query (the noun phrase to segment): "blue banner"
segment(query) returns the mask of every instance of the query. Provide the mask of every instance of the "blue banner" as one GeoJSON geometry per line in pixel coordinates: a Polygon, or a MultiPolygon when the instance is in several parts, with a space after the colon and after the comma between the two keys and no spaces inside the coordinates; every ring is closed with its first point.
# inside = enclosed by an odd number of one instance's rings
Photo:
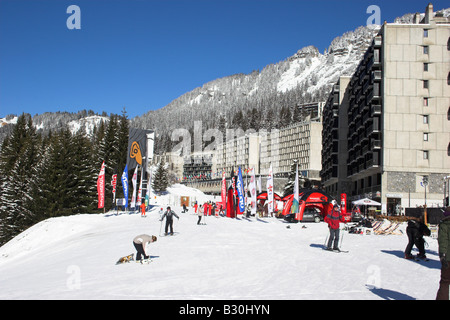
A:
{"type": "Polygon", "coordinates": [[[123,173],[121,177],[122,187],[123,185],[123,190],[125,201],[125,206],[127,209],[128,205],[128,169],[127,164],[126,166],[123,173]]]}
{"type": "Polygon", "coordinates": [[[245,205],[244,186],[243,181],[241,168],[239,166],[238,171],[238,176],[236,188],[237,188],[239,200],[239,208],[241,213],[244,213],[245,211],[245,205]]]}

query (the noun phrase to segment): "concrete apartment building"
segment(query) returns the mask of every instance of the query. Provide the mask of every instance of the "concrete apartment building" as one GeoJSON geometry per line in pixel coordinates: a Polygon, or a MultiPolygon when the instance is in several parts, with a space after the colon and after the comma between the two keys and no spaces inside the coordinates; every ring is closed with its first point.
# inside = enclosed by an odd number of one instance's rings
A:
{"type": "Polygon", "coordinates": [[[238,166],[243,170],[250,168],[255,168],[256,173],[259,173],[259,164],[260,136],[256,133],[251,133],[230,140],[225,141],[225,143],[218,145],[214,153],[213,160],[213,171],[216,178],[222,178],[222,173],[224,170],[227,176],[228,177],[233,169],[237,172],[238,166]]]}
{"type": "Polygon", "coordinates": [[[352,77],[339,79],[324,109],[324,128],[322,170],[322,181],[327,191],[336,196],[346,192],[350,200],[369,197],[382,203],[382,213],[394,213],[397,206],[410,207],[425,205],[425,191],[424,180],[428,181],[426,188],[428,207],[442,205],[444,178],[450,174],[450,28],[449,19],[438,13],[433,13],[433,5],[429,4],[422,19],[417,13],[412,24],[384,24],[352,77]]]}
{"type": "Polygon", "coordinates": [[[323,107],[323,103],[307,104],[299,107],[303,115],[305,113],[305,120],[287,127],[268,131],[262,129],[260,132],[248,133],[240,137],[228,140],[222,144],[218,145],[215,152],[213,160],[213,171],[216,177],[221,177],[221,172],[225,171],[228,176],[232,169],[237,170],[238,166],[242,169],[255,168],[256,174],[264,175],[268,174],[270,165],[272,165],[274,175],[281,177],[287,176],[291,169],[294,160],[298,160],[300,173],[304,176],[309,178],[316,179],[320,178],[321,162],[321,134],[322,128],[321,115],[323,107]]]}
{"type": "MultiPolygon", "coordinates": [[[[304,177],[315,180],[320,178],[321,165],[322,135],[322,123],[320,118],[311,119],[277,130],[273,130],[261,136],[261,174],[268,174],[271,164],[275,176],[283,177],[287,177],[295,160],[297,160],[299,167],[299,173],[304,177]]],[[[318,108],[321,108],[320,103],[318,108]]]]}

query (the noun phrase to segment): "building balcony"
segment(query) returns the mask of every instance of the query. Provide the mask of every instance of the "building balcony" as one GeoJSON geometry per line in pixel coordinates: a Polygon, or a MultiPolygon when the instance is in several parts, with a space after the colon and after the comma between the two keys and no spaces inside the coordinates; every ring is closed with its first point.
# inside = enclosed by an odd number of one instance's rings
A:
{"type": "Polygon", "coordinates": [[[372,140],[371,143],[371,150],[380,150],[381,148],[381,140],[372,140]]]}
{"type": "Polygon", "coordinates": [[[376,48],[381,48],[382,44],[382,36],[375,36],[373,42],[373,46],[376,48]]]}
{"type": "Polygon", "coordinates": [[[371,117],[372,117],[376,116],[381,115],[382,110],[381,105],[372,105],[371,108],[371,117]]]}

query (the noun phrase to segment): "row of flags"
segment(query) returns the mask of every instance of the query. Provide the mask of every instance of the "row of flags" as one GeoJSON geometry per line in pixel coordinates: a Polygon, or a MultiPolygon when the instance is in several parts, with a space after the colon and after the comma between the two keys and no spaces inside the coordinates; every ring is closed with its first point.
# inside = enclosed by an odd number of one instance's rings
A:
{"type": "MultiPolygon", "coordinates": [[[[257,183],[255,175],[255,168],[250,168],[246,173],[250,178],[250,182],[244,186],[244,184],[241,167],[238,167],[237,178],[234,177],[234,172],[232,172],[231,177],[230,189],[233,189],[232,195],[237,196],[239,206],[239,210],[241,213],[245,212],[245,205],[247,202],[247,195],[249,190],[251,198],[251,214],[256,214],[257,210],[257,195],[256,188],[261,194],[261,176],[259,176],[259,183],[257,183]]],[[[272,167],[270,164],[269,172],[266,183],[267,197],[268,212],[273,213],[275,205],[274,200],[274,177],[272,167]]],[[[298,215],[300,214],[299,197],[298,170],[298,165],[297,163],[296,172],[296,176],[294,185],[293,202],[291,209],[291,213],[298,215]]],[[[222,179],[221,192],[222,204],[227,203],[227,188],[225,172],[222,172],[222,179]]]]}
{"type": "MultiPolygon", "coordinates": [[[[244,187],[244,184],[241,167],[238,167],[237,181],[235,181],[234,173],[232,173],[231,180],[231,184],[230,188],[233,188],[235,194],[238,198],[240,212],[245,212],[245,206],[247,202],[247,187],[250,192],[251,198],[251,214],[256,214],[257,195],[256,190],[257,186],[254,168],[250,168],[246,173],[250,178],[250,183],[244,187]]],[[[139,188],[136,188],[138,179],[138,170],[139,166],[136,166],[133,174],[132,181],[133,189],[131,202],[130,206],[133,208],[141,205],[142,200],[143,169],[141,165],[141,176],[139,188]]],[[[98,201],[98,208],[104,208],[105,202],[105,162],[103,161],[97,181],[98,201]]],[[[268,207],[268,212],[273,212],[274,208],[274,184],[272,166],[270,164],[269,172],[266,184],[268,207]]],[[[299,214],[299,195],[298,172],[298,165],[297,163],[294,187],[294,192],[293,203],[291,209],[292,213],[299,214]]],[[[125,207],[128,207],[128,166],[126,165],[121,178],[125,200],[125,207]]],[[[225,205],[227,197],[227,188],[225,172],[222,172],[222,180],[221,193],[222,205],[225,205]]],[[[117,174],[112,175],[113,197],[113,202],[115,202],[117,179],[117,174]]],[[[149,196],[149,189],[151,185],[151,175],[147,185],[146,202],[148,206],[149,196]]],[[[258,189],[261,194],[261,180],[259,180],[258,189]]]]}
{"type": "MultiPolygon", "coordinates": [[[[133,189],[131,201],[130,206],[133,208],[142,204],[143,180],[143,168],[141,165],[141,177],[139,187],[137,189],[138,173],[139,166],[136,166],[133,174],[132,181],[133,189]]],[[[105,162],[103,161],[100,172],[98,176],[97,182],[98,200],[98,209],[105,208],[105,162]]],[[[123,205],[128,208],[128,201],[129,203],[128,194],[128,165],[126,165],[121,178],[125,203],[123,205]]],[[[113,174],[111,183],[113,188],[113,204],[116,200],[117,174],[113,174]]],[[[150,178],[147,184],[147,192],[145,198],[146,207],[149,202],[149,197],[151,185],[151,174],[150,178]]]]}

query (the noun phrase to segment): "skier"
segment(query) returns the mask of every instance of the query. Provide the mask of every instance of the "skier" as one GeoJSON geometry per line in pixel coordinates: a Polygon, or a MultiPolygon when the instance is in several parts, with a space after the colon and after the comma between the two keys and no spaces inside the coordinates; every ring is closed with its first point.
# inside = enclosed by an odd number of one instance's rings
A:
{"type": "Polygon", "coordinates": [[[424,235],[428,236],[432,235],[430,230],[422,221],[422,217],[419,221],[419,219],[411,218],[413,219],[408,220],[406,231],[409,241],[404,253],[405,259],[411,259],[415,258],[411,255],[411,251],[414,245],[418,248],[419,252],[417,256],[418,259],[426,259],[425,248],[425,241],[423,238],[424,235]]]}
{"type": "Polygon", "coordinates": [[[340,252],[340,250],[338,246],[340,231],[340,222],[345,222],[344,218],[342,217],[341,213],[337,204],[335,204],[333,208],[327,215],[324,220],[328,225],[330,234],[326,250],[340,252]]]}
{"type": "Polygon", "coordinates": [[[149,244],[157,241],[157,237],[153,235],[151,236],[144,234],[136,236],[133,240],[133,244],[136,249],[137,252],[136,259],[137,262],[141,260],[141,255],[143,255],[144,259],[145,260],[149,259],[149,255],[146,254],[146,249],[149,244]]]}
{"type": "Polygon", "coordinates": [[[160,221],[162,221],[166,216],[165,234],[166,235],[168,234],[168,230],[170,226],[170,234],[173,235],[173,216],[175,216],[178,220],[179,218],[179,216],[172,210],[171,210],[170,206],[168,206],[166,211],[163,215],[160,221]]]}
{"type": "Polygon", "coordinates": [[[440,286],[437,295],[436,300],[449,300],[450,273],[450,211],[450,207],[446,207],[444,214],[444,218],[439,224],[438,238],[439,250],[439,255],[441,263],[441,273],[440,286]]]}

